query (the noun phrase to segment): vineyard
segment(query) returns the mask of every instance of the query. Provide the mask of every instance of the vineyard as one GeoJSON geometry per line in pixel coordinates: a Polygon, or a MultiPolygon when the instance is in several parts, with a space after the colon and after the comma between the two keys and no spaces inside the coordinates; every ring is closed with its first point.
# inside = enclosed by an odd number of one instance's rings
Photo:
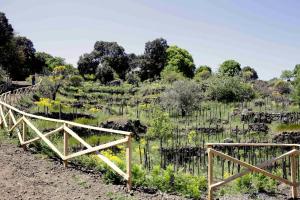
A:
{"type": "Polygon", "coordinates": [[[11,2],[4,0],[0,5],[8,11],[9,17],[0,10],[0,173],[1,199],[31,199],[37,194],[39,199],[113,199],[122,200],[145,199],[209,199],[267,199],[299,199],[300,169],[300,73],[298,36],[295,27],[299,27],[296,3],[285,4],[274,2],[268,4],[248,2],[221,3],[201,1],[186,2],[122,1],[110,5],[111,1],[90,3],[82,2],[71,3],[60,2],[43,4],[26,1],[11,2]],[[18,31],[27,33],[37,42],[39,49],[48,50],[52,53],[38,51],[31,39],[20,35],[18,31]],[[149,40],[145,36],[157,37],[157,33],[167,37],[171,40],[160,37],[149,40]],[[114,41],[117,37],[128,49],[114,41]],[[65,59],[51,53],[65,55],[65,59]],[[11,24],[10,17],[16,24],[16,28],[11,24]],[[34,158],[46,159],[41,162],[34,158]],[[262,23],[254,29],[256,23],[262,23]],[[141,40],[146,41],[142,47],[141,40]],[[284,9],[288,5],[294,5],[284,9]]]}
{"type": "MultiPolygon", "coordinates": [[[[290,153],[297,146],[263,145],[267,143],[290,144],[297,144],[300,133],[298,132],[300,113],[292,106],[268,98],[238,103],[222,103],[215,101],[203,101],[189,113],[184,116],[175,109],[164,109],[159,102],[159,98],[169,85],[147,84],[138,87],[133,85],[107,86],[102,86],[92,82],[84,82],[79,86],[62,86],[59,90],[55,101],[47,98],[41,98],[46,87],[45,83],[41,82],[38,90],[20,89],[13,92],[14,95],[2,95],[2,100],[18,107],[28,113],[49,118],[50,120],[36,120],[32,123],[48,137],[57,149],[52,150],[44,143],[32,138],[34,130],[26,129],[26,137],[31,138],[32,144],[22,141],[21,145],[29,144],[29,147],[55,157],[60,156],[59,149],[69,153],[81,151],[120,139],[109,129],[117,129],[132,132],[132,179],[134,187],[143,187],[153,191],[157,190],[178,192],[187,197],[197,198],[205,197],[208,189],[207,184],[210,164],[214,168],[213,177],[216,181],[226,180],[235,174],[243,174],[243,176],[215,192],[217,196],[235,195],[241,192],[249,192],[254,195],[258,192],[272,192],[276,191],[282,180],[289,180],[293,172],[295,176],[295,183],[300,179],[299,167],[296,168],[298,172],[293,171],[292,164],[299,166],[299,158],[294,161],[287,156],[295,154],[290,153]],[[212,147],[208,143],[221,143],[215,145],[214,149],[246,163],[257,166],[263,166],[269,172],[279,177],[275,180],[265,175],[247,174],[242,165],[231,160],[216,156],[212,159],[207,152],[207,147],[212,147]],[[64,147],[63,141],[65,136],[49,135],[61,130],[59,120],[69,120],[82,125],[64,129],[74,137],[68,139],[68,148],[64,147]],[[82,128],[89,125],[110,128],[100,132],[95,128],[82,128]],[[237,188],[236,191],[225,192],[227,187],[232,187],[237,188]],[[75,131],[82,139],[76,139],[75,131]],[[237,145],[223,145],[222,143],[228,144],[237,143],[237,145]],[[156,132],[149,126],[156,126],[156,132]],[[256,146],[239,144],[249,144],[259,144],[256,146]],[[187,188],[180,186],[180,184],[186,184],[187,188]],[[271,163],[268,160],[276,158],[271,163]],[[164,130],[163,134],[160,129],[164,130]]],[[[92,155],[85,155],[72,159],[73,162],[104,174],[105,180],[115,183],[122,183],[122,177],[128,177],[122,171],[126,167],[124,147],[117,145],[107,150],[101,151],[104,156],[112,161],[108,166],[92,155]]],[[[14,119],[15,127],[21,122],[14,119]]]]}

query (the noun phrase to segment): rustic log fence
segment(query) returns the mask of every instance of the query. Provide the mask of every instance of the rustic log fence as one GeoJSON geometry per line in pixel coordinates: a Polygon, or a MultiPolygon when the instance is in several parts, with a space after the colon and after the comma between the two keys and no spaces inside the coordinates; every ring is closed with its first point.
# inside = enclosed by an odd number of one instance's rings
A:
{"type": "Polygon", "coordinates": [[[68,160],[75,158],[79,156],[93,153],[117,173],[127,181],[127,187],[129,191],[131,188],[131,162],[132,158],[131,141],[131,132],[109,129],[85,125],[69,121],[50,118],[35,115],[24,112],[18,109],[13,106],[24,96],[36,92],[40,84],[17,89],[16,90],[7,92],[0,95],[0,126],[8,131],[10,135],[14,132],[17,134],[20,144],[25,150],[29,144],[39,140],[41,140],[62,159],[65,167],[67,167],[68,160]],[[118,135],[124,138],[102,144],[93,147],[85,141],[76,133],[70,128],[76,127],[118,135]],[[100,151],[122,144],[126,144],[126,173],[122,170],[113,162],[101,153],[100,151]],[[56,123],[59,127],[46,133],[41,132],[38,127],[34,125],[33,121],[37,121],[38,120],[56,123]],[[58,148],[52,143],[48,137],[56,133],[60,133],[63,132],[63,152],[60,152],[58,148]],[[69,140],[70,136],[83,145],[86,149],[72,153],[69,152],[69,140]],[[30,128],[37,136],[36,137],[29,139],[28,129],[30,128]]]}
{"type": "Polygon", "coordinates": [[[300,153],[299,149],[300,145],[298,144],[286,144],[264,143],[207,143],[208,163],[208,200],[213,200],[213,191],[217,188],[226,184],[236,179],[253,172],[257,173],[261,173],[266,176],[291,186],[292,198],[296,199],[298,196],[297,188],[300,184],[297,180],[297,169],[299,168],[297,160],[300,153]],[[219,147],[248,147],[246,148],[252,147],[256,148],[261,147],[270,147],[289,148],[293,148],[289,152],[283,153],[279,156],[270,159],[262,163],[257,165],[253,165],[223,153],[215,149],[213,149],[219,147]],[[238,165],[246,168],[246,169],[223,180],[218,182],[214,182],[214,174],[213,169],[214,157],[218,157],[217,156],[222,158],[222,159],[230,161],[238,165]],[[290,175],[291,180],[275,175],[265,170],[265,169],[273,164],[277,161],[284,158],[289,157],[291,161],[291,177],[290,175]]]}

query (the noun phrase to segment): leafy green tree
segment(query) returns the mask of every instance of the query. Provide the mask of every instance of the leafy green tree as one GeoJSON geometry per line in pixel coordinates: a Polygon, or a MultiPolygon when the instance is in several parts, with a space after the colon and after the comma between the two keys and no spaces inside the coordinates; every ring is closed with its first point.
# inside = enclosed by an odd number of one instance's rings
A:
{"type": "Polygon", "coordinates": [[[295,103],[297,103],[300,108],[300,74],[298,74],[295,79],[294,84],[294,89],[292,95],[293,101],[294,99],[295,103]]]}
{"type": "Polygon", "coordinates": [[[97,41],[94,46],[94,49],[91,53],[80,56],[78,63],[78,67],[79,73],[83,76],[86,74],[95,74],[99,64],[105,61],[107,63],[104,65],[109,65],[118,75],[121,79],[125,79],[126,72],[129,70],[128,58],[123,47],[114,42],[97,41]]]}
{"type": "Polygon", "coordinates": [[[58,66],[53,69],[53,73],[49,76],[44,78],[42,82],[39,90],[43,96],[44,96],[53,100],[57,99],[56,98],[57,93],[60,87],[66,83],[66,78],[69,73],[68,74],[68,70],[66,66],[58,66]]]}
{"type": "Polygon", "coordinates": [[[197,81],[205,80],[209,78],[212,74],[212,71],[210,67],[206,65],[201,65],[203,66],[198,66],[200,67],[196,69],[195,75],[194,79],[197,81]]]}
{"type": "Polygon", "coordinates": [[[98,66],[99,64],[99,60],[95,58],[97,57],[95,55],[92,51],[92,53],[87,53],[80,56],[78,63],[77,62],[79,72],[84,78],[86,74],[87,75],[95,74],[98,66]]]}
{"type": "Polygon", "coordinates": [[[293,78],[294,74],[291,70],[283,70],[280,77],[281,78],[284,80],[285,80],[289,81],[293,78]]]}
{"type": "Polygon", "coordinates": [[[189,80],[181,80],[173,83],[170,88],[166,89],[166,91],[165,92],[161,94],[161,103],[163,107],[168,108],[172,108],[176,109],[180,112],[181,112],[182,116],[186,116],[186,114],[189,114],[192,110],[198,106],[200,102],[203,97],[202,91],[200,85],[199,85],[193,81],[189,80]]]}
{"type": "Polygon", "coordinates": [[[4,13],[0,13],[0,67],[12,78],[16,80],[25,80],[25,78],[31,74],[42,71],[42,69],[45,64],[44,60],[35,56],[36,49],[35,51],[32,41],[25,37],[17,36],[14,35],[12,25],[8,21],[4,13]]]}
{"type": "Polygon", "coordinates": [[[106,61],[109,66],[117,73],[120,78],[124,80],[125,78],[126,72],[128,71],[129,67],[128,62],[128,58],[123,47],[117,44],[119,43],[115,42],[111,42],[97,41],[94,46],[95,55],[97,60],[98,59],[101,63],[102,62],[106,61]]]}
{"type": "Polygon", "coordinates": [[[290,83],[287,82],[282,80],[277,80],[274,85],[274,87],[275,91],[276,91],[280,94],[289,94],[291,92],[290,83]]]}
{"type": "Polygon", "coordinates": [[[169,68],[165,68],[161,73],[161,78],[164,82],[168,83],[172,83],[176,81],[183,80],[185,79],[184,75],[180,72],[175,71],[169,68]]]}
{"type": "Polygon", "coordinates": [[[168,68],[177,72],[180,72],[185,76],[189,78],[192,78],[194,75],[195,69],[195,65],[193,61],[193,59],[191,55],[187,50],[180,48],[177,46],[170,46],[167,50],[167,59],[166,68],[168,68]]]}
{"type": "Polygon", "coordinates": [[[170,117],[169,117],[168,113],[164,112],[160,109],[159,108],[155,108],[154,111],[154,113],[150,122],[149,127],[147,133],[147,137],[150,139],[157,139],[155,138],[165,139],[171,136],[173,128],[170,117]]]}
{"type": "Polygon", "coordinates": [[[236,77],[226,76],[216,76],[208,80],[208,84],[206,92],[206,95],[209,99],[213,100],[217,100],[223,102],[235,102],[253,99],[255,94],[251,86],[243,81],[240,77],[234,76],[236,77]]]}
{"type": "Polygon", "coordinates": [[[126,81],[130,84],[137,86],[138,86],[140,81],[141,81],[139,76],[137,72],[131,71],[132,72],[128,72],[126,75],[126,81]]]}
{"type": "Polygon", "coordinates": [[[96,77],[101,83],[106,84],[111,81],[115,79],[115,71],[110,67],[109,63],[105,61],[105,62],[100,63],[97,69],[96,73],[96,77]]]}
{"type": "Polygon", "coordinates": [[[143,65],[141,65],[140,75],[142,80],[152,79],[160,77],[160,73],[164,68],[166,63],[167,57],[167,53],[166,51],[168,47],[167,41],[163,38],[159,38],[152,41],[147,42],[145,45],[145,50],[143,58],[143,65]]]}
{"type": "Polygon", "coordinates": [[[254,68],[252,68],[248,66],[247,66],[243,68],[242,71],[242,77],[247,81],[253,80],[257,80],[258,79],[258,75],[254,68]]]}
{"type": "Polygon", "coordinates": [[[82,76],[78,75],[74,75],[69,78],[70,85],[75,86],[73,87],[78,87],[82,85],[83,80],[82,76]]]}
{"type": "Polygon", "coordinates": [[[9,23],[7,18],[6,17],[4,13],[0,12],[0,47],[1,47],[8,43],[13,37],[13,31],[14,31],[11,24],[9,23]]]}
{"type": "Polygon", "coordinates": [[[12,40],[14,35],[12,26],[9,22],[4,13],[0,12],[0,67],[2,71],[7,69],[8,68],[13,68],[16,62],[15,46],[13,44],[12,40]]]}
{"type": "Polygon", "coordinates": [[[300,64],[296,64],[293,71],[293,72],[296,77],[298,73],[299,75],[300,69],[300,64]]]}
{"type": "Polygon", "coordinates": [[[236,62],[238,61],[232,60],[228,60],[226,61],[225,61],[220,65],[219,72],[223,75],[231,76],[235,76],[239,75],[241,70],[240,63],[236,62]]]}

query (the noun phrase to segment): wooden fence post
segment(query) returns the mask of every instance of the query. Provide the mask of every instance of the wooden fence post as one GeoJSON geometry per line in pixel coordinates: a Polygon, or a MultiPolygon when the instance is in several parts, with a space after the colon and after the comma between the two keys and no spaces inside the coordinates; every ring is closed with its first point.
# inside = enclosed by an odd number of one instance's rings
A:
{"type": "MultiPolygon", "coordinates": [[[[24,143],[26,140],[26,135],[27,129],[26,124],[23,120],[22,125],[22,137],[24,143]]],[[[21,146],[24,148],[22,149],[26,150],[27,148],[26,149],[26,144],[25,144],[21,146]]],[[[24,119],[24,114],[23,117],[24,119]]]]}
{"type": "Polygon", "coordinates": [[[297,155],[293,154],[289,157],[291,157],[291,180],[293,184],[292,189],[292,197],[293,199],[297,199],[298,195],[297,194],[297,183],[296,176],[297,178],[296,174],[297,170],[296,163],[296,156],[297,155]]]}
{"type": "Polygon", "coordinates": [[[127,182],[127,188],[129,192],[131,190],[132,182],[131,177],[132,179],[131,174],[131,164],[132,156],[131,141],[131,135],[128,135],[127,138],[128,140],[126,148],[126,154],[127,172],[128,179],[127,182]]]}
{"type": "MultiPolygon", "coordinates": [[[[64,129],[64,156],[67,156],[68,154],[68,139],[69,135],[64,129]]],[[[64,160],[63,163],[64,163],[64,167],[66,168],[68,163],[67,160],[64,160]]],[[[64,124],[64,128],[66,125],[67,124],[64,124]]]]}
{"type": "Polygon", "coordinates": [[[208,146],[207,150],[208,154],[208,200],[213,200],[213,188],[212,190],[211,186],[213,183],[213,154],[211,152],[211,146],[208,146]]]}
{"type": "MultiPolygon", "coordinates": [[[[7,116],[8,121],[8,125],[7,129],[8,131],[11,127],[11,118],[9,114],[10,110],[11,111],[9,108],[7,116]]],[[[12,136],[11,132],[10,135],[11,136],[12,136]]]]}

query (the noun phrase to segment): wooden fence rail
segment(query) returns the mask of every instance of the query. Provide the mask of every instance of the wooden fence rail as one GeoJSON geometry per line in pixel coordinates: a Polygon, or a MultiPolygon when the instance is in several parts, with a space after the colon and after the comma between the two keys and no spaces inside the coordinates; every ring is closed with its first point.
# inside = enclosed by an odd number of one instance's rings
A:
{"type": "Polygon", "coordinates": [[[20,143],[23,148],[26,149],[26,145],[36,141],[41,140],[63,160],[65,168],[66,167],[68,160],[75,158],[79,156],[93,153],[127,181],[127,187],[129,191],[131,188],[131,162],[132,158],[131,141],[131,132],[109,129],[81,124],[69,121],[50,118],[35,115],[24,112],[12,106],[18,103],[22,96],[31,94],[37,91],[39,84],[36,85],[30,86],[7,92],[0,95],[0,126],[8,131],[10,135],[15,132],[17,135],[20,143]],[[113,141],[93,147],[82,139],[79,135],[72,130],[71,127],[76,127],[118,135],[124,138],[113,141]],[[121,144],[126,144],[126,173],[122,170],[113,162],[99,151],[116,146],[121,144]],[[53,122],[61,125],[54,130],[44,133],[37,128],[33,123],[32,120],[39,120],[53,122]],[[48,139],[49,136],[63,131],[63,152],[60,152],[58,148],[48,139]],[[86,149],[70,154],[69,151],[69,138],[70,136],[77,140],[82,145],[83,145],[86,149]],[[28,139],[28,127],[36,134],[35,138],[28,139]]]}
{"type": "Polygon", "coordinates": [[[297,166],[297,159],[300,153],[298,149],[300,146],[299,144],[285,144],[263,143],[207,143],[208,163],[208,200],[213,200],[213,192],[216,188],[224,185],[236,179],[248,174],[252,172],[261,173],[266,176],[291,186],[292,199],[293,198],[297,199],[298,195],[297,188],[299,184],[296,180],[297,166]],[[280,147],[284,148],[289,147],[293,149],[279,156],[268,160],[262,163],[255,166],[245,162],[223,153],[213,148],[216,147],[280,147]],[[229,177],[221,181],[214,183],[213,162],[216,155],[226,160],[230,161],[239,165],[246,168],[244,171],[240,172],[229,177]],[[289,180],[273,174],[263,169],[270,166],[277,161],[286,157],[290,157],[291,161],[291,180],[289,180]]]}

